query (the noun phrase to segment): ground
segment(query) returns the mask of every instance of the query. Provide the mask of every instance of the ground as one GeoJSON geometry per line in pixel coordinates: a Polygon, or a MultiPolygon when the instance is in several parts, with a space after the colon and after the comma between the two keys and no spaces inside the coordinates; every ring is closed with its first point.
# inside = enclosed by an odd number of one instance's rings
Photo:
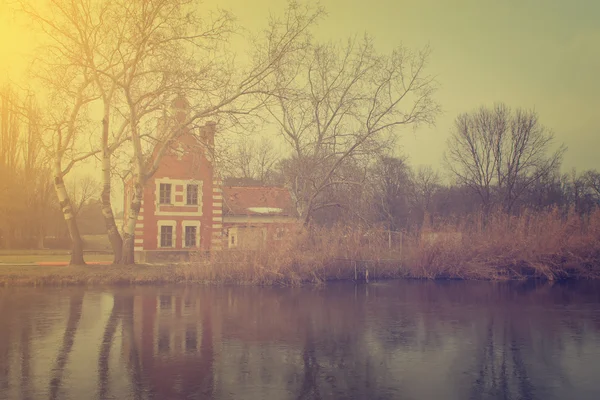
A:
{"type": "Polygon", "coordinates": [[[177,266],[146,266],[142,265],[128,266],[100,265],[78,266],[49,266],[27,265],[0,265],[0,286],[35,285],[84,285],[91,284],[95,285],[114,284],[151,284],[174,283],[182,282],[184,277],[177,266]]]}
{"type": "MultiPolygon", "coordinates": [[[[70,261],[70,255],[68,251],[58,250],[13,250],[9,251],[5,250],[0,250],[0,265],[6,264],[10,265],[21,264],[52,263],[62,263],[70,261]]],[[[84,255],[85,261],[94,263],[103,262],[107,263],[112,262],[113,257],[111,254],[101,253],[89,253],[84,255]]]]}

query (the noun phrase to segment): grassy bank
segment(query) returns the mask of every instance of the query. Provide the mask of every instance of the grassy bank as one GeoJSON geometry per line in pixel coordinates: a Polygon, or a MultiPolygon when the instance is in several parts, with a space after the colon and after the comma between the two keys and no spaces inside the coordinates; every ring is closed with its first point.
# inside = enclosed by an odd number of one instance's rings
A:
{"type": "MultiPolygon", "coordinates": [[[[41,262],[68,262],[70,259],[70,255],[69,251],[44,250],[40,250],[18,251],[0,251],[0,264],[27,264],[41,262]]],[[[88,253],[84,255],[86,262],[112,262],[113,258],[112,254],[90,254],[88,253]]]]}
{"type": "Polygon", "coordinates": [[[346,229],[318,229],[296,235],[267,250],[258,252],[228,252],[220,254],[211,260],[199,260],[182,271],[186,280],[232,283],[269,284],[297,284],[305,282],[322,283],[330,280],[362,278],[367,270],[371,279],[399,278],[505,280],[534,278],[553,280],[573,278],[590,279],[600,278],[600,210],[585,218],[572,214],[564,216],[555,210],[514,216],[498,213],[486,218],[478,214],[454,221],[435,221],[415,235],[401,235],[375,230],[366,231],[346,229]]]}
{"type": "Polygon", "coordinates": [[[177,273],[178,266],[118,266],[112,265],[71,267],[73,266],[18,266],[0,265],[0,286],[18,286],[25,285],[42,286],[47,285],[51,286],[72,285],[124,285],[147,284],[181,283],[183,275],[177,273]]]}
{"type": "Polygon", "coordinates": [[[104,266],[70,267],[0,266],[0,285],[45,284],[141,284],[196,283],[278,285],[319,284],[334,280],[364,279],[367,271],[370,279],[408,278],[502,280],[519,279],[600,279],[600,210],[584,218],[572,214],[565,217],[556,211],[539,213],[525,213],[517,217],[499,213],[484,219],[480,214],[453,221],[435,221],[415,235],[391,234],[385,231],[342,228],[328,229],[322,228],[299,232],[262,251],[229,251],[215,254],[211,259],[197,257],[190,264],[167,266],[104,266]]]}

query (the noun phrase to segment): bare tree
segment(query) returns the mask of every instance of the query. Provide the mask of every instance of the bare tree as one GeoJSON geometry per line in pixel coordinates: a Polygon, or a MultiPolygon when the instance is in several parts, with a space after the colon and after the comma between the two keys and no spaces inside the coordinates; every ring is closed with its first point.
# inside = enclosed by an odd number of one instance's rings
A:
{"type": "Polygon", "coordinates": [[[595,196],[600,199],[600,173],[594,170],[588,170],[590,171],[586,171],[583,175],[583,178],[586,184],[590,190],[594,192],[595,196]]]}
{"type": "Polygon", "coordinates": [[[412,188],[413,190],[412,195],[415,206],[419,208],[421,212],[430,214],[432,211],[432,204],[435,193],[440,187],[441,183],[439,175],[436,171],[433,170],[431,166],[420,166],[417,170],[412,179],[413,183],[412,188]]]}
{"type": "Polygon", "coordinates": [[[226,163],[228,172],[231,178],[241,178],[247,180],[251,180],[263,183],[268,183],[272,181],[274,172],[276,165],[279,160],[279,156],[273,148],[272,141],[264,137],[258,141],[245,137],[237,141],[237,144],[233,146],[233,151],[228,155],[226,163]]]}
{"type": "Polygon", "coordinates": [[[77,217],[82,207],[91,200],[96,198],[100,192],[98,183],[96,179],[89,175],[82,176],[84,177],[74,179],[67,187],[69,196],[72,200],[73,210],[73,214],[77,217]]]}
{"type": "Polygon", "coordinates": [[[412,184],[411,170],[407,164],[405,159],[401,158],[385,156],[379,159],[374,166],[370,174],[374,197],[374,203],[380,220],[385,221],[389,230],[396,231],[406,227],[409,216],[409,199],[413,189],[412,184]]]}
{"type": "Polygon", "coordinates": [[[548,129],[541,125],[535,112],[518,109],[513,112],[505,104],[498,104],[491,108],[482,107],[474,112],[462,114],[457,117],[454,130],[448,142],[448,149],[445,156],[446,163],[460,184],[470,187],[480,198],[484,210],[487,214],[496,201],[505,211],[510,212],[522,193],[542,176],[551,172],[560,164],[565,148],[562,146],[553,153],[549,154],[553,143],[554,136],[548,129]]]}
{"type": "Polygon", "coordinates": [[[90,104],[99,97],[94,87],[94,70],[83,62],[82,50],[78,43],[78,26],[72,22],[76,18],[88,18],[90,15],[78,15],[76,2],[61,0],[49,0],[45,4],[21,2],[21,10],[35,21],[44,33],[38,59],[35,65],[34,74],[48,90],[49,94],[46,99],[45,110],[46,128],[48,132],[45,143],[46,151],[52,160],[52,173],[55,191],[72,241],[71,264],[81,265],[85,264],[83,256],[83,244],[70,197],[65,186],[64,178],[77,163],[91,157],[101,151],[90,144],[90,128],[87,112],[90,104]]]}
{"type": "Polygon", "coordinates": [[[319,195],[330,187],[340,185],[359,185],[363,183],[345,179],[337,173],[351,159],[366,159],[383,149],[389,148],[393,142],[399,128],[433,122],[439,108],[432,98],[435,88],[434,80],[425,74],[425,67],[429,53],[427,49],[416,53],[401,47],[386,55],[378,54],[370,37],[362,40],[351,39],[345,45],[329,44],[312,44],[291,63],[281,63],[271,82],[277,97],[266,105],[269,113],[277,123],[281,133],[293,154],[291,158],[297,172],[288,182],[297,200],[297,208],[305,223],[309,222],[314,211],[339,204],[329,203],[319,195]]]}
{"type": "Polygon", "coordinates": [[[4,241],[3,245],[7,247],[17,246],[34,247],[42,247],[46,226],[46,216],[54,205],[49,198],[52,192],[50,174],[42,143],[41,116],[33,96],[16,91],[14,87],[8,85],[0,89],[0,174],[2,178],[0,184],[0,228],[4,241]]]}
{"type": "Polygon", "coordinates": [[[248,115],[261,104],[251,101],[257,93],[269,94],[263,83],[278,63],[283,62],[303,44],[309,29],[321,14],[321,10],[290,3],[283,19],[273,19],[263,40],[257,42],[250,67],[237,73],[219,60],[217,45],[227,40],[231,19],[228,14],[219,14],[207,23],[202,23],[192,7],[196,3],[171,0],[151,4],[141,8],[124,1],[120,6],[129,11],[125,23],[133,23],[135,40],[128,43],[129,53],[133,55],[131,62],[124,63],[121,75],[112,77],[124,94],[133,148],[132,172],[133,196],[124,230],[122,263],[133,263],[134,231],[141,203],[143,188],[158,168],[162,157],[178,137],[193,127],[196,121],[229,116],[248,115]],[[144,151],[142,130],[151,117],[149,110],[162,107],[163,122],[152,139],[149,153],[144,151]],[[177,110],[169,118],[169,109],[165,107],[176,94],[185,94],[191,102],[188,107],[193,111],[187,115],[178,114],[177,110]]]}
{"type": "Polygon", "coordinates": [[[102,198],[105,220],[115,253],[115,261],[132,264],[135,222],[139,213],[142,189],[157,169],[163,156],[180,134],[194,130],[196,121],[227,116],[234,120],[251,113],[261,104],[249,95],[266,92],[262,82],[274,71],[274,66],[303,45],[309,28],[321,14],[321,10],[291,2],[283,19],[273,19],[265,36],[256,41],[250,67],[234,69],[233,59],[225,49],[230,33],[234,31],[233,16],[223,11],[213,13],[201,12],[197,0],[116,1],[100,0],[49,0],[50,15],[24,4],[23,8],[39,22],[53,43],[54,53],[79,82],[63,82],[63,87],[81,94],[73,121],[77,120],[81,107],[86,104],[90,92],[103,102],[102,136],[92,154],[102,153],[103,177],[104,188],[102,198]],[[111,157],[129,135],[132,143],[131,174],[135,195],[130,207],[123,239],[117,231],[110,201],[110,181],[111,157]],[[190,101],[189,108],[194,111],[183,121],[171,107],[173,97],[184,95],[190,101]],[[77,85],[83,81],[86,85],[77,90],[77,85]],[[117,129],[110,128],[117,121],[117,129]]]}

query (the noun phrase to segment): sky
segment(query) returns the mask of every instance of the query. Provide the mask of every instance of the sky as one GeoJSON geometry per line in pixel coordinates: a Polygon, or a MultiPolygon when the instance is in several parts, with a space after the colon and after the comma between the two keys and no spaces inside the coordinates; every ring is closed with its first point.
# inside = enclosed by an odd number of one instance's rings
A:
{"type": "MultiPolygon", "coordinates": [[[[600,168],[600,158],[596,155],[600,147],[600,69],[600,0],[362,0],[321,0],[329,14],[316,31],[317,40],[342,40],[352,35],[368,33],[375,38],[377,49],[388,51],[401,44],[414,50],[429,44],[432,50],[427,73],[436,75],[440,88],[435,97],[444,110],[433,127],[421,127],[415,132],[408,130],[402,133],[399,151],[407,155],[413,165],[431,165],[443,172],[442,158],[456,115],[500,101],[513,108],[520,107],[536,110],[542,123],[555,132],[556,144],[564,143],[568,148],[563,165],[564,171],[600,168]]],[[[14,80],[20,79],[24,60],[34,40],[24,24],[16,22],[7,11],[6,0],[0,0],[0,82],[8,75],[14,80]]],[[[204,6],[210,8],[218,6],[233,11],[241,25],[253,30],[265,27],[268,13],[279,13],[285,8],[285,0],[204,0],[204,6]]]]}

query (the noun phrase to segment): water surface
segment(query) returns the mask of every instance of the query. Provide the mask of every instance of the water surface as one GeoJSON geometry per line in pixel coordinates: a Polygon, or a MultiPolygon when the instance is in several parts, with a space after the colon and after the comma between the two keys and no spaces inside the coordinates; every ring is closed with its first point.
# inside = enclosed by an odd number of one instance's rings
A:
{"type": "Polygon", "coordinates": [[[600,284],[587,282],[563,284],[400,281],[365,285],[337,284],[321,288],[253,288],[157,287],[92,289],[0,288],[0,399],[421,399],[600,399],[600,284]]]}

